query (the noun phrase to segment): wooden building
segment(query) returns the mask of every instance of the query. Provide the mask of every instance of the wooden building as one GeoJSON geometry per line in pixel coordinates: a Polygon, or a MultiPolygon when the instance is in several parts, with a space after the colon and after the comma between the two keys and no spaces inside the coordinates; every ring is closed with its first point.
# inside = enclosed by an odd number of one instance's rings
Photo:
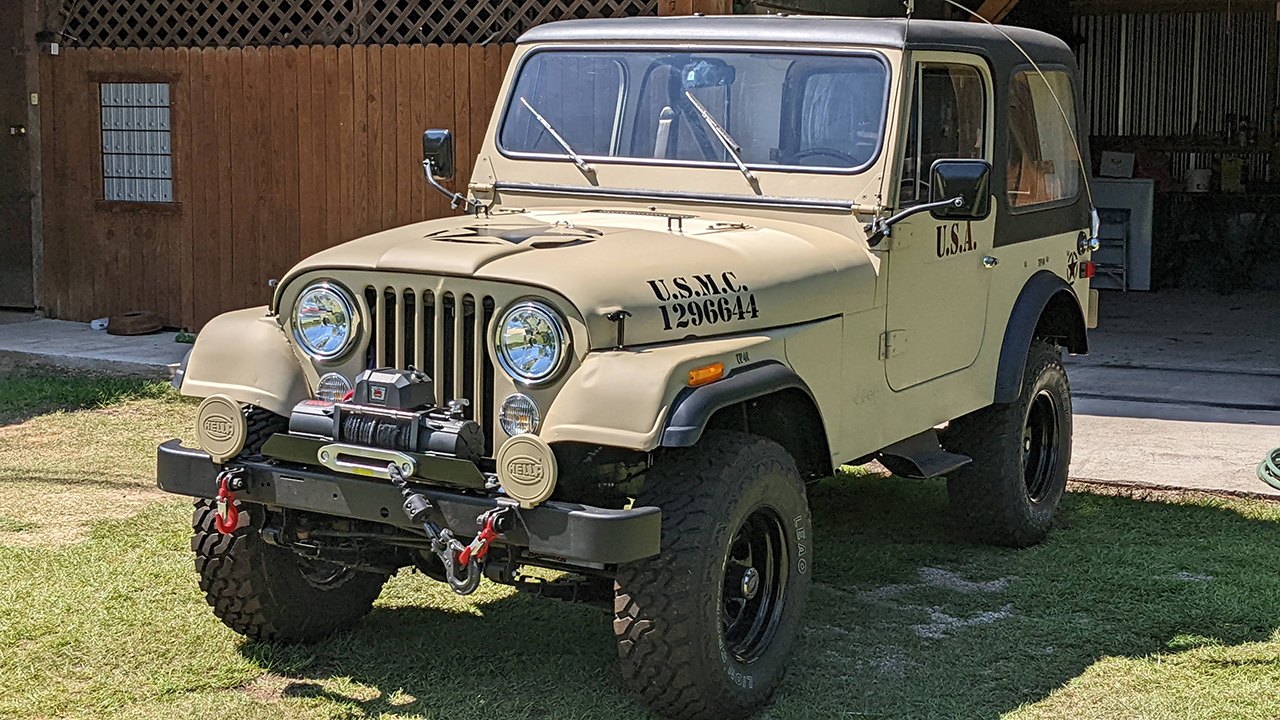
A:
{"type": "MultiPolygon", "coordinates": [[[[0,73],[0,128],[12,131],[0,140],[0,306],[38,307],[51,317],[85,320],[136,309],[158,311],[170,326],[197,328],[218,312],[266,301],[269,283],[302,256],[358,235],[446,213],[445,201],[423,182],[419,134],[427,127],[450,127],[458,140],[458,186],[464,186],[516,37],[531,25],[568,17],[775,11],[895,14],[899,0],[330,0],[21,0],[21,11],[0,12],[0,46],[13,49],[0,73]]],[[[1224,291],[1280,281],[1280,2],[1260,0],[965,0],[969,8],[990,19],[1035,27],[1059,35],[1076,49],[1084,73],[1095,174],[1105,150],[1134,158],[1134,178],[1151,181],[1155,192],[1149,253],[1128,270],[1132,276],[1145,264],[1150,286],[1203,285],[1224,291]],[[1201,193],[1187,189],[1207,172],[1210,179],[1201,193]]],[[[943,0],[916,0],[919,16],[968,16],[943,0]]]]}
{"type": "Polygon", "coordinates": [[[266,301],[269,281],[307,254],[359,235],[447,213],[447,203],[422,181],[420,132],[428,127],[450,127],[456,134],[459,160],[458,187],[467,182],[473,146],[483,134],[516,36],[535,24],[565,18],[724,11],[724,0],[412,0],[197,0],[24,0],[21,13],[0,12],[0,43],[14,49],[15,67],[0,68],[0,113],[16,133],[0,143],[0,306],[41,308],[48,316],[81,321],[136,309],[155,310],[170,326],[196,328],[220,312],[266,301]]]}

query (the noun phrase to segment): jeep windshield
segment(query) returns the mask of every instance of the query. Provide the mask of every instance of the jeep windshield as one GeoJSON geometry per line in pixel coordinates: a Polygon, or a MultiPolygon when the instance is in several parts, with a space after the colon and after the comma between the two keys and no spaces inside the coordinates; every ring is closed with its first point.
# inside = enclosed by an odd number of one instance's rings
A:
{"type": "Polygon", "coordinates": [[[498,139],[500,149],[505,155],[578,162],[637,162],[741,168],[748,167],[764,170],[857,171],[869,166],[879,153],[887,109],[888,68],[879,55],[857,53],[568,49],[534,51],[524,59],[507,100],[498,139]]]}

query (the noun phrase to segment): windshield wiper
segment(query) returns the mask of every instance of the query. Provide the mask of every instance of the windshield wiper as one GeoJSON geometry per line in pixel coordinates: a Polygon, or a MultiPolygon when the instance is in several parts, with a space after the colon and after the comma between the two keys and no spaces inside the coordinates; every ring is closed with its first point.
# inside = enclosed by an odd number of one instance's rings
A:
{"type": "Polygon", "coordinates": [[[718,123],[710,113],[687,89],[684,93],[688,99],[719,141],[720,141],[732,158],[740,171],[754,189],[758,191],[758,185],[756,177],[749,170],[741,158],[740,153],[741,147],[718,123]]]}
{"type": "Polygon", "coordinates": [[[595,173],[594,168],[575,152],[567,142],[543,116],[529,103],[525,97],[521,96],[520,101],[530,112],[534,117],[561,146],[579,169],[589,177],[595,173]]]}

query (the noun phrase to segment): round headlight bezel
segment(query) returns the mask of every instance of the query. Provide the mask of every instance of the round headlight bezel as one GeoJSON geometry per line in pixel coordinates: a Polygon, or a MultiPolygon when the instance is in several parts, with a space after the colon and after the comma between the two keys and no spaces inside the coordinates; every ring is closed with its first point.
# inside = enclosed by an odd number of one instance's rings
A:
{"type": "Polygon", "coordinates": [[[567,367],[571,352],[572,340],[565,320],[558,310],[548,302],[531,298],[523,298],[513,302],[498,315],[498,320],[494,327],[493,340],[494,353],[500,365],[509,377],[518,384],[527,387],[541,387],[556,381],[567,367]],[[518,371],[509,356],[503,342],[503,331],[511,315],[520,310],[530,310],[543,315],[551,322],[558,345],[558,354],[552,366],[547,372],[533,376],[518,371]]]}
{"type": "Polygon", "coordinates": [[[342,361],[357,344],[360,321],[359,311],[352,295],[344,286],[332,280],[321,280],[307,285],[298,295],[294,301],[290,319],[294,338],[302,352],[317,362],[332,363],[342,361]],[[328,292],[338,299],[348,319],[347,338],[334,350],[320,350],[312,347],[303,334],[298,314],[303,300],[308,294],[317,291],[328,292]]]}

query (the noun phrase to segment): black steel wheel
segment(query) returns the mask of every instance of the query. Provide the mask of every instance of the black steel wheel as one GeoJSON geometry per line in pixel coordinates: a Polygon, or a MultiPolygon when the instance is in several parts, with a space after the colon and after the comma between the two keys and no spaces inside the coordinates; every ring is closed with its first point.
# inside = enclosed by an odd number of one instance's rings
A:
{"type": "Polygon", "coordinates": [[[1040,542],[1047,536],[1066,485],[1071,453],[1072,418],[1070,388],[1057,347],[1039,339],[1031,344],[1019,398],[1010,404],[995,404],[953,421],[942,442],[946,450],[970,456],[974,462],[948,476],[948,491],[956,520],[967,534],[981,541],[1003,546],[1024,547],[1040,542]]]}
{"type": "Polygon", "coordinates": [[[731,543],[727,558],[722,589],[721,620],[726,648],[739,662],[749,663],[755,660],[772,639],[784,610],[786,598],[786,582],[790,561],[787,553],[785,530],[775,510],[766,507],[755,510],[739,528],[731,543]]]}
{"type": "Polygon", "coordinates": [[[741,432],[708,431],[696,447],[678,449],[665,455],[647,476],[637,506],[656,505],[662,509],[662,550],[659,556],[619,567],[616,579],[614,627],[624,680],[649,708],[664,718],[699,719],[748,717],[770,701],[785,673],[800,627],[812,569],[810,516],[803,482],[792,458],[775,442],[741,432]]]}
{"type": "Polygon", "coordinates": [[[1052,393],[1043,388],[1031,402],[1024,425],[1022,444],[1022,467],[1024,480],[1031,502],[1042,502],[1053,487],[1059,464],[1060,432],[1059,414],[1052,393]]]}

